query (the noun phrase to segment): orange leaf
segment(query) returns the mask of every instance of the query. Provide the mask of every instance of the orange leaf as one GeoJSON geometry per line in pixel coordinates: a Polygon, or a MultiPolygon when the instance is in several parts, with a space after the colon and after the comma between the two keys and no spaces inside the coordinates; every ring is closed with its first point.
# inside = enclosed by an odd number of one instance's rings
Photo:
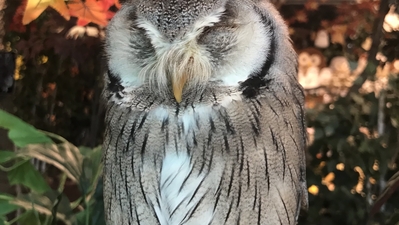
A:
{"type": "Polygon", "coordinates": [[[119,10],[121,8],[121,4],[120,4],[119,0],[115,0],[115,5],[119,10]]]}
{"type": "Polygon", "coordinates": [[[103,10],[108,10],[111,6],[115,4],[115,0],[99,0],[98,3],[102,6],[103,10]]]}
{"type": "Polygon", "coordinates": [[[79,0],[73,0],[68,2],[68,4],[70,15],[78,18],[80,22],[77,23],[80,25],[84,24],[86,25],[87,23],[92,22],[102,26],[106,26],[108,22],[107,20],[107,16],[106,14],[107,10],[104,10],[102,3],[95,0],[87,0],[83,2],[79,0]]]}
{"type": "Polygon", "coordinates": [[[70,18],[69,12],[64,0],[28,0],[27,6],[26,6],[22,22],[25,25],[31,22],[41,15],[43,11],[49,7],[49,6],[53,8],[62,15],[65,19],[69,20],[70,18]]]}

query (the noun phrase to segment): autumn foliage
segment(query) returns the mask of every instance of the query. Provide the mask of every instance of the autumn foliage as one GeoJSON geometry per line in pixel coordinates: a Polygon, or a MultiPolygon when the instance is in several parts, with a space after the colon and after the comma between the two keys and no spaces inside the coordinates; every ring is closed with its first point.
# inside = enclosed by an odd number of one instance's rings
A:
{"type": "Polygon", "coordinates": [[[114,12],[109,11],[110,7],[115,6],[120,9],[120,5],[118,0],[88,0],[84,1],[80,0],[70,0],[66,1],[62,0],[24,0],[20,7],[19,12],[23,11],[22,24],[24,25],[28,24],[39,17],[48,7],[50,7],[57,11],[63,17],[68,21],[72,17],[78,18],[77,25],[83,26],[89,23],[95,23],[101,26],[106,26],[108,21],[114,14],[114,12]]]}

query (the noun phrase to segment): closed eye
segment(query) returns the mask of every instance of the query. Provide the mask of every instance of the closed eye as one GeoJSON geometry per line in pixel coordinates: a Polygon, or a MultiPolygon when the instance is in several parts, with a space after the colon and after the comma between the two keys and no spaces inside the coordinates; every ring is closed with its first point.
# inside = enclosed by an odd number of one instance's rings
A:
{"type": "Polygon", "coordinates": [[[137,59],[146,59],[151,57],[155,55],[155,51],[150,39],[146,34],[146,31],[141,28],[135,27],[131,29],[131,37],[129,43],[130,51],[134,54],[137,59]]]}

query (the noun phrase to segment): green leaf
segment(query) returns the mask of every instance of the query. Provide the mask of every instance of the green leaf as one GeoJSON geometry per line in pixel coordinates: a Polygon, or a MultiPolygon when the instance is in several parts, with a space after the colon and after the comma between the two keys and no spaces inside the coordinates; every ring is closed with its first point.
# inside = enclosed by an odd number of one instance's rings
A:
{"type": "Polygon", "coordinates": [[[0,225],[6,225],[6,223],[5,223],[7,218],[3,217],[0,217],[0,225]]]}
{"type": "MultiPolygon", "coordinates": [[[[87,151],[87,150],[88,149],[84,148],[83,152],[85,152],[85,157],[82,164],[82,174],[79,181],[79,185],[82,192],[82,193],[86,195],[95,190],[95,188],[98,182],[98,180],[102,172],[102,147],[98,147],[93,149],[87,151]]],[[[81,151],[82,153],[82,147],[81,149],[80,147],[81,151]]]]}
{"type": "Polygon", "coordinates": [[[9,130],[8,135],[11,141],[18,147],[23,147],[29,144],[38,143],[52,143],[52,140],[43,133],[36,129],[32,126],[26,123],[20,119],[0,109],[0,127],[9,130]]]}
{"type": "Polygon", "coordinates": [[[38,193],[43,193],[46,191],[50,190],[50,188],[46,182],[43,177],[35,168],[31,163],[30,161],[25,161],[27,162],[23,163],[17,167],[8,172],[8,178],[11,185],[20,184],[21,184],[25,186],[38,193]]]}
{"type": "Polygon", "coordinates": [[[52,165],[56,167],[66,174],[72,181],[77,182],[81,174],[82,168],[83,157],[78,148],[69,142],[58,144],[32,144],[25,147],[17,150],[17,153],[22,156],[27,156],[32,157],[52,165]]]}
{"type": "Polygon", "coordinates": [[[28,210],[21,214],[17,220],[20,225],[46,225],[46,223],[44,222],[48,216],[44,215],[37,215],[37,212],[34,210],[28,210]]]}
{"type": "Polygon", "coordinates": [[[11,151],[0,151],[0,164],[1,164],[8,161],[13,159],[17,157],[18,157],[16,153],[11,151]]]}
{"type": "Polygon", "coordinates": [[[8,202],[10,201],[0,200],[0,219],[2,215],[3,216],[4,216],[16,210],[21,207],[12,204],[8,202]]]}

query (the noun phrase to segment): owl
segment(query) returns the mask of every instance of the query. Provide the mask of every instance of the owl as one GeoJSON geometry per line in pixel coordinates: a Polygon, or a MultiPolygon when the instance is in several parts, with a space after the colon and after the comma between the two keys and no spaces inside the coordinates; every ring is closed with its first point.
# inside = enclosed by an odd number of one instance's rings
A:
{"type": "Polygon", "coordinates": [[[304,92],[297,80],[297,56],[292,47],[287,28],[277,11],[269,2],[260,0],[131,0],[125,2],[107,27],[105,46],[107,71],[104,75],[105,85],[103,95],[106,106],[106,127],[104,144],[104,200],[107,225],[172,225],[273,224],[296,225],[300,209],[307,207],[307,188],[305,178],[305,152],[306,136],[304,116],[304,92]]]}
{"type": "Polygon", "coordinates": [[[326,64],[326,59],[322,53],[319,49],[310,47],[311,48],[305,48],[298,52],[298,80],[305,90],[309,89],[313,89],[319,87],[323,78],[324,73],[326,64]]]}

